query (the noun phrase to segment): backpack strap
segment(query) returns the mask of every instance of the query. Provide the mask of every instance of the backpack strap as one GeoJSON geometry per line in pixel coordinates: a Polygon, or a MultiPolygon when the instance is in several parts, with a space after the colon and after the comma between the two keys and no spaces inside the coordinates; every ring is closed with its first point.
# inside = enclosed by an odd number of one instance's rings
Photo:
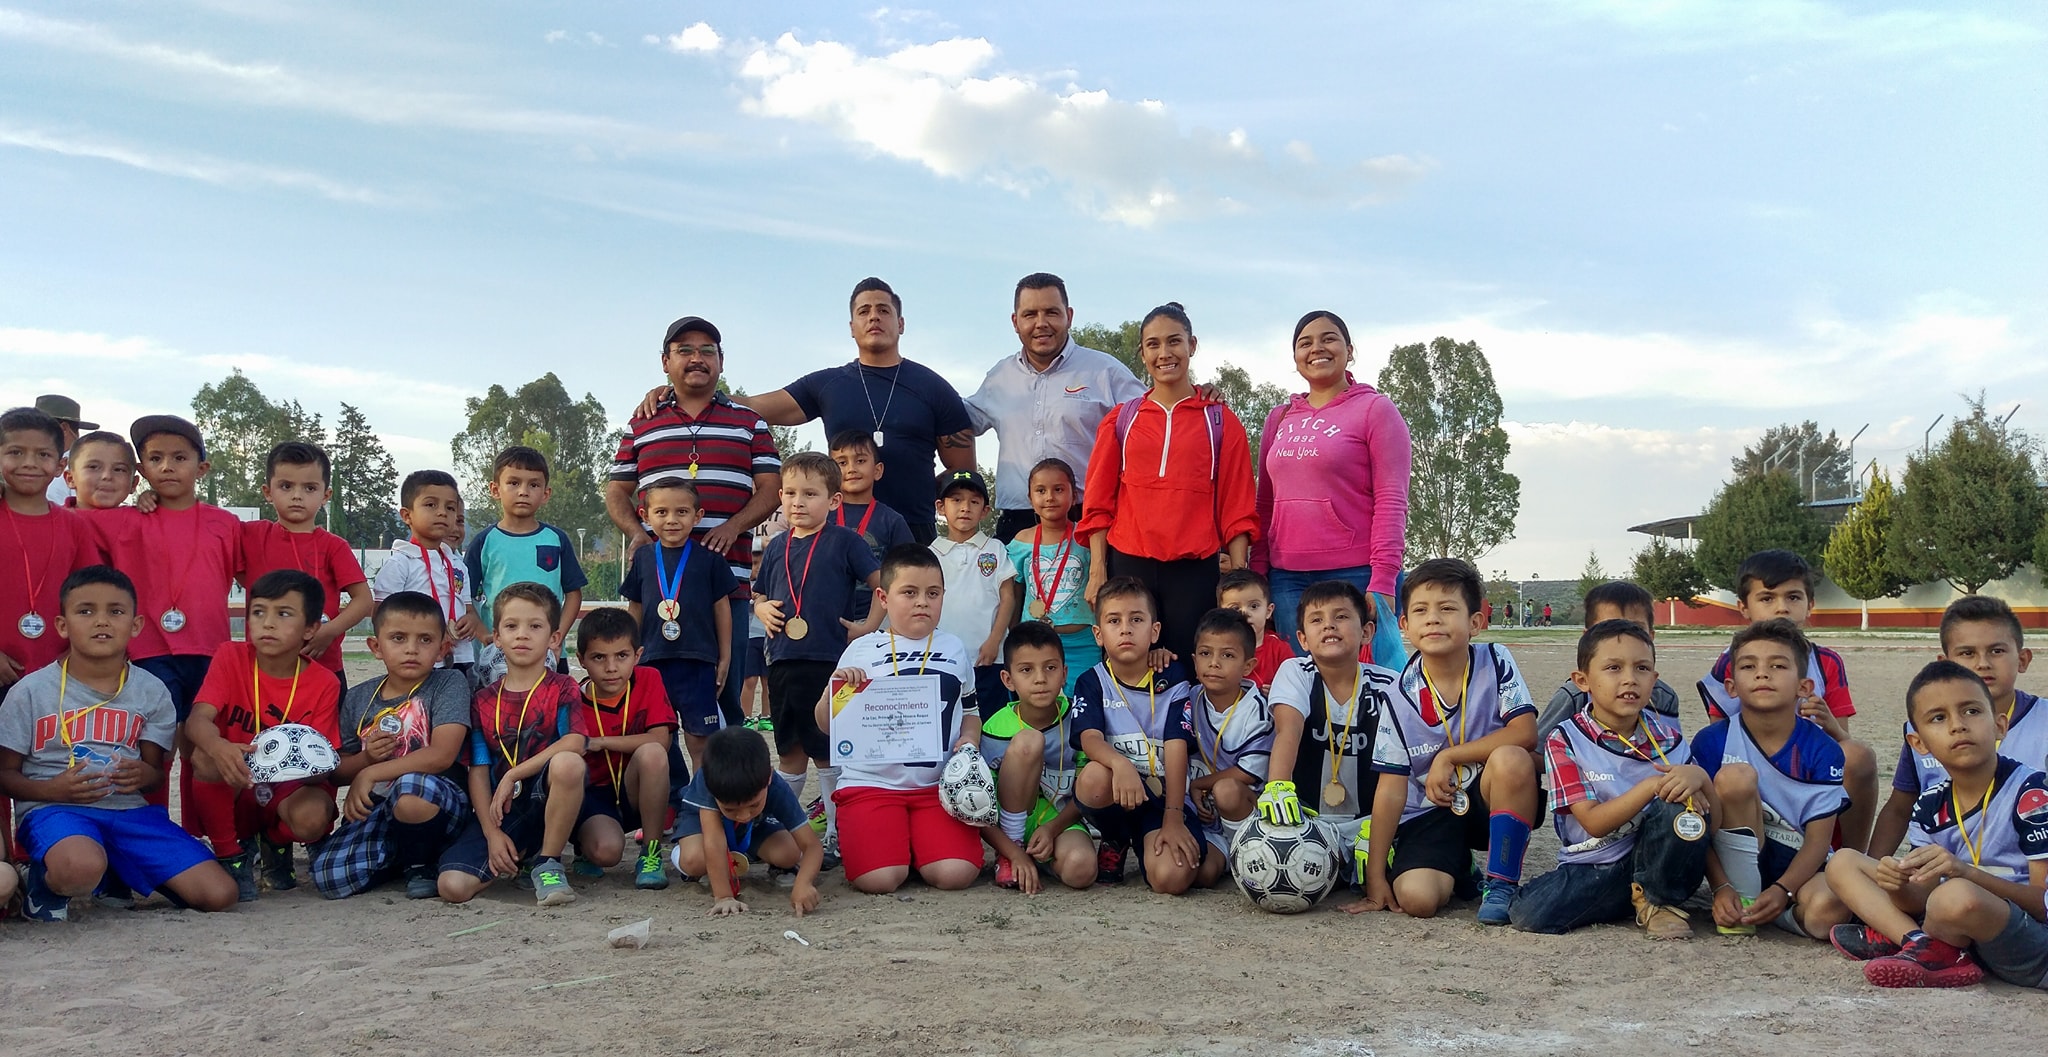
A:
{"type": "Polygon", "coordinates": [[[1127,466],[1127,437],[1143,404],[1145,398],[1142,394],[1119,405],[1116,416],[1115,435],[1119,444],[1120,466],[1127,466]]]}

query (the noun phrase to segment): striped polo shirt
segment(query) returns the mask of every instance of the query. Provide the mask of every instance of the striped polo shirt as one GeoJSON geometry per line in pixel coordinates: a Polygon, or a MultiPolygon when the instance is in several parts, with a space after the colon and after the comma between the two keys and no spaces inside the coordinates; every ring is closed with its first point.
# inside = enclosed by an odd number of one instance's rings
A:
{"type": "MultiPolygon", "coordinates": [[[[753,496],[755,474],[780,473],[781,460],[767,424],[757,413],[735,404],[719,393],[701,416],[692,418],[675,405],[665,405],[652,416],[631,420],[608,474],[611,480],[632,482],[637,490],[665,477],[689,479],[699,492],[703,515],[692,535],[699,540],[739,512],[753,496]],[[699,466],[693,479],[687,470],[693,461],[699,466]]],[[[726,557],[739,587],[734,597],[748,598],[752,559],[752,539],[744,532],[736,538],[726,557]]]]}

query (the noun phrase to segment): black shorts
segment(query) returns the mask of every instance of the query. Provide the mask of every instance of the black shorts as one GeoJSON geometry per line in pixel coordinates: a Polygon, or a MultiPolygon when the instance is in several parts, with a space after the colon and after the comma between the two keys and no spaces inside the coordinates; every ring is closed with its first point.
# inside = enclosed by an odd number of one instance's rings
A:
{"type": "Polygon", "coordinates": [[[785,660],[770,663],[767,674],[769,697],[776,749],[780,755],[799,749],[823,766],[829,766],[830,750],[828,738],[816,721],[815,707],[829,684],[835,665],[829,661],[785,660]]]}
{"type": "Polygon", "coordinates": [[[1423,869],[1444,873],[1454,878],[1454,897],[1468,899],[1477,896],[1477,886],[1472,867],[1472,851],[1486,851],[1489,844],[1490,812],[1475,783],[1470,792],[1471,806],[1465,815],[1460,816],[1443,807],[1435,807],[1397,827],[1389,876],[1390,880],[1410,870],[1423,869]]]}
{"type": "MultiPolygon", "coordinates": [[[[456,870],[484,880],[493,880],[495,876],[490,867],[488,841],[480,819],[472,813],[461,831],[444,851],[439,861],[441,871],[456,870]]],[[[530,857],[537,851],[544,836],[545,800],[540,798],[522,797],[501,820],[501,828],[511,840],[520,858],[530,857]]]]}
{"type": "MultiPolygon", "coordinates": [[[[1125,818],[1133,849],[1137,854],[1142,875],[1148,866],[1146,847],[1149,836],[1163,827],[1165,803],[1164,797],[1153,796],[1136,808],[1126,809],[1125,818]]],[[[1198,869],[1212,853],[1217,853],[1205,838],[1198,825],[1190,824],[1190,831],[1198,846],[1198,869]]]]}
{"type": "Polygon", "coordinates": [[[580,812],[572,832],[580,830],[585,821],[595,817],[606,817],[618,822],[622,831],[629,833],[643,826],[639,812],[630,801],[625,791],[619,787],[603,785],[590,785],[586,787],[580,812]]]}

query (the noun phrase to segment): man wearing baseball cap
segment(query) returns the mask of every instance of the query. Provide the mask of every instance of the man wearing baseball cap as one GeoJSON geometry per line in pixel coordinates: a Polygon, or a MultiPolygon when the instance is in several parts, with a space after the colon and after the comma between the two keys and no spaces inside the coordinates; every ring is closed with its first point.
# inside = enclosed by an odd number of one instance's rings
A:
{"type": "MultiPolygon", "coordinates": [[[[99,429],[99,423],[82,421],[80,404],[71,397],[54,394],[37,396],[34,403],[35,409],[59,421],[64,440],[62,458],[68,464],[70,451],[81,433],[99,429]]],[[[46,490],[47,501],[62,506],[75,494],[61,471],[51,481],[46,490]]]]}

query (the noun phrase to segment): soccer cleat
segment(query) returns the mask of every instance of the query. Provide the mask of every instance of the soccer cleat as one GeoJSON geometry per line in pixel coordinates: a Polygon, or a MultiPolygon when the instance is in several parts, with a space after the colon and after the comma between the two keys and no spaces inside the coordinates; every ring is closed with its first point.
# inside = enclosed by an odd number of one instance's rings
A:
{"type": "Polygon", "coordinates": [[[29,920],[41,922],[62,922],[68,920],[69,898],[58,895],[49,889],[45,881],[45,870],[40,862],[31,862],[24,872],[24,916],[29,920]]]}
{"type": "Polygon", "coordinates": [[[997,859],[994,878],[994,883],[997,887],[1007,889],[1017,889],[1019,885],[1015,869],[1010,859],[1005,856],[1001,856],[997,859]]]}
{"type": "Polygon", "coordinates": [[[94,900],[100,905],[117,909],[132,909],[136,902],[131,887],[110,868],[104,875],[93,895],[94,900]]]}
{"type": "Polygon", "coordinates": [[[1873,959],[1864,963],[1864,976],[1874,986],[1889,988],[1953,988],[1973,985],[1983,980],[1984,972],[1964,950],[1921,933],[1910,936],[1897,954],[1873,959]]]}
{"type": "Polygon", "coordinates": [[[668,887],[669,881],[665,870],[659,843],[648,842],[642,845],[635,878],[635,888],[642,890],[662,890],[668,887]]]}
{"type": "Polygon", "coordinates": [[[821,836],[826,833],[828,824],[824,801],[822,797],[806,805],[806,814],[809,823],[814,832],[821,836]]]}
{"type": "Polygon", "coordinates": [[[772,869],[774,882],[778,888],[787,889],[793,889],[799,872],[795,869],[788,869],[777,867],[772,869]]]}
{"type": "Polygon", "coordinates": [[[1114,885],[1121,884],[1124,878],[1125,860],[1125,849],[1106,840],[1098,848],[1098,875],[1095,883],[1103,885],[1114,885]]]}
{"type": "Polygon", "coordinates": [[[262,882],[273,892],[290,891],[297,887],[297,882],[291,844],[281,845],[266,838],[260,838],[258,846],[262,882]]]}
{"type": "MultiPolygon", "coordinates": [[[[1757,927],[1752,924],[1739,924],[1731,926],[1724,926],[1717,923],[1716,929],[1719,934],[1725,936],[1753,936],[1757,934],[1757,927]]],[[[1756,902],[1752,899],[1738,897],[1741,908],[1746,911],[1756,902]]]]}
{"type": "Polygon", "coordinates": [[[1640,884],[1632,884],[1632,900],[1635,910],[1635,922],[1643,929],[1647,937],[1653,940],[1674,940],[1691,939],[1692,933],[1689,918],[1683,911],[1673,907],[1650,903],[1640,884]]]}
{"type": "Polygon", "coordinates": [[[548,907],[564,905],[575,901],[577,896],[567,879],[566,873],[558,860],[544,860],[533,867],[530,873],[537,906],[548,907]]]}
{"type": "Polygon", "coordinates": [[[1902,947],[1874,928],[1854,923],[1845,923],[1834,926],[1830,932],[1829,939],[1834,948],[1853,961],[1865,961],[1892,956],[1900,953],[1902,947]]]}
{"type": "Polygon", "coordinates": [[[604,868],[588,860],[584,859],[579,855],[571,864],[569,868],[576,876],[588,879],[595,879],[603,877],[605,872],[604,868]]]}
{"type": "Polygon", "coordinates": [[[1480,904],[1477,913],[1478,920],[1481,924],[1498,926],[1510,924],[1510,908],[1513,900],[1520,890],[1521,885],[1489,877],[1483,884],[1480,904]]]}
{"type": "Polygon", "coordinates": [[[233,857],[216,859],[217,863],[235,880],[238,890],[238,902],[249,902],[257,900],[259,896],[258,883],[255,866],[246,852],[233,857]]]}
{"type": "Polygon", "coordinates": [[[438,897],[438,888],[437,879],[432,868],[425,865],[416,865],[405,869],[406,893],[408,899],[417,900],[431,899],[438,897]]]}

